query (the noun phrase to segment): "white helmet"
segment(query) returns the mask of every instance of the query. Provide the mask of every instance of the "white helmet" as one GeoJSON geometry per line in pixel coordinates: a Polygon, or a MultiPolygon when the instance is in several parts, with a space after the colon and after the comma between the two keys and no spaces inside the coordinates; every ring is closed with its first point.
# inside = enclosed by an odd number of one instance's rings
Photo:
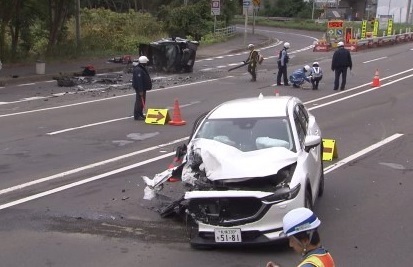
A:
{"type": "Polygon", "coordinates": [[[319,65],[319,62],[313,62],[313,67],[315,65],[319,65]]]}
{"type": "Polygon", "coordinates": [[[317,228],[321,223],[321,222],[317,217],[310,209],[306,208],[296,208],[287,213],[283,218],[283,233],[288,237],[297,234],[297,233],[309,231],[317,228]]]}
{"type": "Polygon", "coordinates": [[[139,63],[144,64],[148,63],[149,61],[149,59],[145,56],[140,56],[138,60],[139,63]]]}
{"type": "Polygon", "coordinates": [[[289,42],[285,42],[284,44],[284,48],[288,48],[286,49],[290,48],[290,43],[289,42]]]}
{"type": "Polygon", "coordinates": [[[306,71],[312,70],[310,69],[312,68],[308,65],[305,65],[304,68],[306,71]]]}
{"type": "Polygon", "coordinates": [[[249,44],[248,47],[248,49],[254,48],[254,45],[253,44],[249,44]]]}
{"type": "Polygon", "coordinates": [[[341,40],[340,42],[338,42],[337,46],[340,47],[344,46],[344,44],[341,40]]]}

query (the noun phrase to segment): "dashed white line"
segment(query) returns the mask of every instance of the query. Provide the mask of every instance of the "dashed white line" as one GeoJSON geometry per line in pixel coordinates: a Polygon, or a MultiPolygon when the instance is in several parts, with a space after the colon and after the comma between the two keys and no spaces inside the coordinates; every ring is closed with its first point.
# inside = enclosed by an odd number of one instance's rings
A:
{"type": "MultiPolygon", "coordinates": [[[[0,190],[0,195],[8,193],[25,188],[26,187],[38,184],[60,178],[86,170],[90,169],[110,163],[111,163],[134,156],[151,151],[165,147],[178,143],[183,142],[189,139],[189,137],[185,137],[166,143],[151,147],[114,158],[107,160],[95,163],[78,168],[46,177],[42,178],[26,183],[4,189],[0,190]]],[[[155,160],[151,159],[148,161],[151,162],[155,160]]],[[[167,155],[171,154],[175,154],[175,152],[167,154],[167,155]]]]}
{"type": "Polygon", "coordinates": [[[387,58],[387,56],[383,56],[385,57],[382,57],[370,60],[362,62],[364,64],[376,61],[387,58]]]}
{"type": "MultiPolygon", "coordinates": [[[[87,104],[104,101],[112,100],[118,98],[128,97],[132,95],[135,95],[135,93],[130,93],[132,94],[127,94],[119,96],[114,96],[102,99],[99,99],[88,101],[65,105],[47,108],[24,111],[20,112],[1,115],[0,114],[0,118],[20,115],[34,113],[44,111],[59,109],[69,107],[77,106],[87,104]]],[[[192,83],[184,84],[168,87],[156,89],[152,89],[152,90],[147,93],[150,93],[160,91],[168,90],[170,89],[184,87],[199,84],[207,83],[212,81],[216,81],[231,78],[234,76],[225,76],[225,77],[213,79],[206,80],[192,83]]],[[[14,102],[6,102],[6,104],[17,103],[23,101],[16,101],[14,102]]]]}

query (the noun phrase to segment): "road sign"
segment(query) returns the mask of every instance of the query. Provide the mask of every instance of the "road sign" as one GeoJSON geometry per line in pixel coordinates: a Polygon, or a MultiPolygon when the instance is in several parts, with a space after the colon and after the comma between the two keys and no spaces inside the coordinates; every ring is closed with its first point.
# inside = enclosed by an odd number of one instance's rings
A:
{"type": "Polygon", "coordinates": [[[211,0],[211,15],[218,16],[216,15],[220,15],[220,0],[211,0]]]}
{"type": "Polygon", "coordinates": [[[251,4],[251,0],[243,0],[243,6],[244,8],[248,8],[251,4]]]}
{"type": "Polygon", "coordinates": [[[345,23],[341,20],[332,20],[334,21],[329,21],[328,24],[328,28],[332,29],[331,28],[337,29],[335,28],[343,28],[343,23],[345,23]]]}
{"type": "Polygon", "coordinates": [[[170,119],[168,111],[168,109],[148,109],[147,114],[145,119],[145,123],[150,124],[155,124],[164,125],[170,119]]]}
{"type": "Polygon", "coordinates": [[[342,36],[341,35],[343,34],[343,30],[341,29],[337,29],[336,31],[336,35],[342,36]]]}

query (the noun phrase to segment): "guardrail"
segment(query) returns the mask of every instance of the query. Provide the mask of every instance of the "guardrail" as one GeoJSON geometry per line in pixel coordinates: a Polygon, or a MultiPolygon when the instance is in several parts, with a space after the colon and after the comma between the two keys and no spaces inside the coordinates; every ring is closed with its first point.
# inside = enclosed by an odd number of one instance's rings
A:
{"type": "Polygon", "coordinates": [[[234,36],[236,34],[237,30],[236,31],[236,26],[228,26],[228,27],[217,29],[215,29],[214,34],[214,35],[219,36],[227,37],[234,36]]]}

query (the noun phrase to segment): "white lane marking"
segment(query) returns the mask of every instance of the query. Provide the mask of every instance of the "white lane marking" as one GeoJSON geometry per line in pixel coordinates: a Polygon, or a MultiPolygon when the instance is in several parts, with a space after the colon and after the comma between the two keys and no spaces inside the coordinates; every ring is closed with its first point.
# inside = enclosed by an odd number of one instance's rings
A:
{"type": "MultiPolygon", "coordinates": [[[[61,177],[88,169],[121,159],[132,155],[136,153],[137,154],[143,153],[150,150],[154,150],[166,144],[150,148],[125,155],[115,158],[82,167],[66,172],[54,175],[16,186],[0,190],[0,195],[9,192],[14,191],[29,186],[61,177]]],[[[128,170],[137,166],[143,165],[142,162],[132,165],[100,175],[84,180],[64,186],[28,197],[12,202],[0,205],[0,210],[12,206],[16,205],[51,194],[79,185],[109,176],[105,174],[112,173],[108,175],[119,173],[123,169],[128,170]]],[[[389,142],[403,135],[401,134],[396,134],[368,148],[350,156],[343,160],[326,168],[325,171],[327,173],[347,163],[381,145],[389,142]]],[[[413,74],[388,83],[381,86],[383,87],[405,79],[413,75],[413,74]]],[[[143,161],[149,163],[168,156],[165,155],[143,161]]],[[[314,109],[334,103],[342,101],[341,100],[326,103],[309,109],[314,109]]],[[[186,137],[167,143],[170,144],[181,142],[188,139],[190,137],[186,137]]],[[[374,88],[364,92],[375,90],[378,88],[374,88]]],[[[175,153],[170,153],[167,155],[172,155],[175,153]]],[[[348,97],[344,99],[350,98],[348,97]]]]}
{"type": "Polygon", "coordinates": [[[400,137],[404,135],[402,134],[397,133],[383,140],[364,149],[339,161],[329,166],[324,169],[324,173],[326,174],[360,157],[386,144],[391,142],[400,137]]]}
{"type": "Polygon", "coordinates": [[[175,154],[175,151],[170,153],[166,154],[153,158],[131,165],[127,166],[108,172],[98,175],[76,182],[75,182],[46,191],[33,195],[4,204],[0,205],[0,210],[1,210],[17,205],[33,200],[46,196],[78,186],[110,176],[116,174],[135,168],[141,166],[157,161],[161,159],[169,157],[175,154]]]}
{"type": "MultiPolygon", "coordinates": [[[[43,192],[10,202],[0,205],[0,210],[1,210],[17,205],[62,191],[81,185],[107,177],[116,174],[141,166],[169,157],[175,154],[175,151],[170,153],[166,154],[156,157],[140,162],[120,168],[115,170],[91,177],[77,182],[72,183],[62,186],[43,192]]],[[[356,153],[324,169],[324,173],[326,174],[370,152],[377,148],[386,144],[404,135],[402,134],[396,134],[383,140],[356,153]]]]}
{"type": "MultiPolygon", "coordinates": [[[[46,133],[48,135],[56,135],[62,133],[76,130],[86,128],[104,124],[110,123],[114,122],[129,119],[134,117],[132,116],[128,116],[130,117],[126,117],[120,118],[104,121],[99,122],[90,124],[88,124],[76,127],[68,128],[62,130],[46,133]]],[[[180,108],[182,108],[194,105],[194,104],[198,104],[201,102],[199,101],[194,101],[187,104],[180,105],[180,108]]],[[[173,107],[166,107],[166,109],[170,109],[173,107]]]]}
{"type": "MultiPolygon", "coordinates": [[[[13,104],[30,101],[30,100],[34,100],[51,98],[60,96],[77,94],[78,93],[92,92],[97,91],[103,91],[106,89],[108,89],[108,87],[97,87],[99,88],[84,89],[86,90],[70,92],[55,93],[50,96],[39,97],[36,99],[36,97],[30,98],[23,98],[15,101],[7,102],[0,102],[0,105],[13,104]]],[[[123,87],[131,84],[129,83],[124,83],[120,84],[116,84],[109,86],[113,88],[119,87],[123,87]]]]}
{"type": "Polygon", "coordinates": [[[79,129],[87,128],[90,127],[104,124],[119,121],[129,119],[133,117],[134,116],[128,116],[130,117],[126,117],[109,120],[95,123],[83,125],[81,126],[71,128],[67,128],[62,130],[46,133],[48,135],[54,135],[62,133],[79,129]]]}
{"type": "MultiPolygon", "coordinates": [[[[130,93],[132,94],[127,94],[119,96],[115,96],[102,99],[98,99],[94,100],[71,104],[53,107],[41,109],[37,109],[33,110],[20,112],[1,115],[0,114],[0,118],[5,117],[15,116],[18,115],[34,113],[44,111],[52,110],[70,107],[82,105],[87,104],[104,101],[112,100],[118,98],[128,97],[136,94],[134,93],[130,93]]],[[[200,84],[207,83],[212,81],[216,81],[231,78],[235,76],[225,76],[225,77],[207,80],[192,83],[184,84],[168,87],[150,90],[148,93],[167,90],[175,88],[190,86],[200,84]]]]}
{"type": "MultiPolygon", "coordinates": [[[[73,174],[100,166],[118,161],[127,158],[131,157],[151,151],[185,141],[189,139],[189,137],[184,137],[170,142],[151,147],[120,156],[106,160],[98,162],[88,165],[57,174],[42,178],[26,183],[15,186],[0,190],[0,195],[22,189],[26,187],[53,180],[55,179],[64,177],[73,174]]],[[[174,154],[175,152],[171,153],[174,154]]]]}
{"type": "Polygon", "coordinates": [[[20,86],[18,87],[24,86],[35,85],[35,83],[28,83],[24,84],[20,84],[16,86],[20,86]]]}
{"type": "MultiPolygon", "coordinates": [[[[307,104],[315,102],[329,98],[337,96],[338,94],[342,94],[356,90],[364,87],[368,85],[371,85],[371,82],[369,82],[346,90],[333,94],[322,97],[305,102],[305,104],[307,104]]],[[[393,78],[393,77],[401,75],[411,71],[413,71],[413,68],[406,70],[389,76],[379,79],[381,80],[385,80],[393,78]]]]}
{"type": "MultiPolygon", "coordinates": [[[[335,100],[322,104],[309,108],[307,109],[312,110],[317,109],[322,107],[334,104],[360,95],[376,90],[380,90],[380,88],[385,87],[394,83],[404,80],[408,78],[413,77],[413,74],[407,76],[405,76],[396,80],[388,82],[389,83],[383,84],[379,87],[374,87],[370,89],[357,93],[335,100]]],[[[335,95],[340,94],[338,93],[337,93],[333,95],[335,95]]],[[[345,91],[341,91],[343,92],[339,92],[342,93],[345,91]]],[[[308,102],[304,103],[307,104],[308,102]]]]}
{"type": "MultiPolygon", "coordinates": [[[[226,65],[219,65],[221,66],[206,68],[198,70],[200,71],[208,71],[213,70],[216,68],[223,68],[241,64],[241,62],[237,63],[230,63],[226,65]]],[[[308,46],[298,50],[296,50],[289,52],[289,56],[290,55],[305,51],[314,47],[314,45],[309,45],[311,46],[308,46]]],[[[270,59],[278,57],[279,56],[274,55],[274,56],[265,57],[265,59],[270,59]]],[[[264,50],[270,47],[264,47],[266,48],[258,49],[257,50],[257,51],[264,50]]],[[[247,52],[243,52],[242,54],[245,54],[249,53],[248,50],[247,52]]],[[[226,55],[225,57],[231,56],[235,56],[233,55],[226,55]]],[[[283,42],[279,42],[275,45],[277,45],[283,42]]],[[[216,58],[211,58],[213,59],[220,58],[218,57],[214,57],[216,58]]],[[[212,60],[210,59],[203,59],[206,60],[212,60]]],[[[238,55],[242,55],[240,54],[235,54],[238,55]]],[[[274,44],[273,46],[275,46],[274,44]]],[[[200,61],[202,61],[201,59],[200,61]]]]}
{"type": "Polygon", "coordinates": [[[383,57],[382,57],[370,60],[362,62],[363,63],[365,64],[368,63],[376,61],[387,58],[387,56],[383,57]]]}

